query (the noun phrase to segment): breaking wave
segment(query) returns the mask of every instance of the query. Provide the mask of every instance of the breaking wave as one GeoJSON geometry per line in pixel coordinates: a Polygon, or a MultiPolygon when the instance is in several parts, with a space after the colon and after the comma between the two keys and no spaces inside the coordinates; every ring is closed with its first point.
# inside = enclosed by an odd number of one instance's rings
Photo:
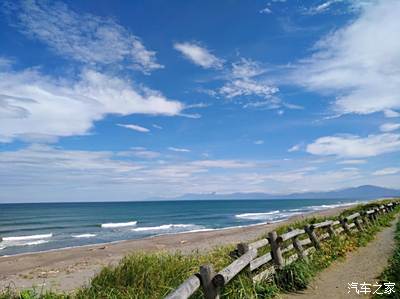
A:
{"type": "Polygon", "coordinates": [[[192,224],[166,224],[164,225],[156,226],[144,227],[140,227],[132,229],[131,231],[135,232],[146,233],[173,233],[182,232],[193,231],[197,231],[205,229],[204,226],[192,224]]]}
{"type": "Polygon", "coordinates": [[[131,221],[129,222],[113,223],[107,223],[101,224],[101,227],[104,228],[116,228],[123,227],[136,226],[137,222],[138,221],[131,221]]]}
{"type": "Polygon", "coordinates": [[[50,238],[53,236],[50,232],[50,234],[43,234],[24,236],[6,237],[3,238],[3,242],[21,241],[30,240],[34,240],[50,238]]]}
{"type": "Polygon", "coordinates": [[[97,236],[96,234],[86,233],[87,234],[72,235],[73,238],[89,238],[97,236]]]}
{"type": "Polygon", "coordinates": [[[279,210],[275,210],[275,211],[260,213],[248,213],[238,214],[234,216],[237,218],[251,220],[272,220],[276,218],[276,216],[280,214],[280,212],[279,210]]]}

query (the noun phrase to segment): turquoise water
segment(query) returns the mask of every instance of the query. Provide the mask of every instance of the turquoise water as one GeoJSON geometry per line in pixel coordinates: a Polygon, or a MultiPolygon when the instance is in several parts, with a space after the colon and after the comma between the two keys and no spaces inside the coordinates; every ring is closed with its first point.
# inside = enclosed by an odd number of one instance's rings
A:
{"type": "Polygon", "coordinates": [[[0,241],[0,255],[9,255],[84,245],[148,237],[161,234],[180,233],[189,231],[210,230],[231,227],[251,225],[261,223],[282,221],[294,215],[350,204],[355,202],[350,200],[298,200],[223,200],[201,201],[169,201],[147,202],[79,203],[40,203],[18,204],[0,204],[0,237],[4,240],[0,241]]]}

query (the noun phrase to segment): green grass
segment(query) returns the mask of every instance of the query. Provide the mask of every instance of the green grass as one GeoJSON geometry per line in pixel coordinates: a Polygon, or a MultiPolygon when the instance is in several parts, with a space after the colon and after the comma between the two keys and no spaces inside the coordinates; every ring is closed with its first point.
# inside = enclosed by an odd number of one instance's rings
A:
{"type": "MultiPolygon", "coordinates": [[[[43,292],[39,289],[33,289],[20,292],[14,291],[11,287],[0,294],[0,299],[12,298],[31,299],[47,299],[120,298],[150,299],[163,298],[187,278],[198,271],[200,264],[212,264],[217,271],[231,263],[232,259],[228,254],[235,248],[231,246],[222,246],[212,250],[206,254],[195,253],[188,255],[177,253],[148,253],[140,252],[127,256],[116,267],[105,267],[99,274],[94,277],[89,286],[80,289],[71,294],[64,294],[48,292],[43,292]]],[[[335,260],[344,258],[346,253],[366,244],[373,239],[374,235],[393,220],[393,213],[380,216],[378,223],[367,228],[364,232],[355,234],[351,238],[340,236],[322,243],[322,250],[316,252],[308,262],[299,260],[286,267],[275,276],[272,281],[267,281],[253,285],[251,273],[247,270],[243,271],[221,290],[221,298],[271,298],[281,292],[295,291],[306,288],[312,278],[320,271],[326,268],[335,260]]],[[[301,228],[308,223],[323,221],[324,217],[310,218],[291,224],[292,228],[301,228]]],[[[359,206],[344,212],[338,216],[342,217],[363,209],[363,206],[359,206]]],[[[282,225],[277,231],[281,233],[287,231],[288,225],[282,225]]],[[[199,290],[192,298],[202,298],[202,294],[199,290]]],[[[398,266],[400,253],[399,251],[396,265],[398,266]]],[[[266,248],[262,250],[266,252],[270,249],[266,248]]]]}
{"type": "Polygon", "coordinates": [[[396,226],[396,231],[395,236],[396,246],[393,255],[389,261],[389,265],[384,271],[380,277],[380,283],[382,284],[386,282],[391,282],[396,284],[395,289],[396,293],[380,295],[375,295],[375,298],[400,298],[400,220],[396,226]]]}

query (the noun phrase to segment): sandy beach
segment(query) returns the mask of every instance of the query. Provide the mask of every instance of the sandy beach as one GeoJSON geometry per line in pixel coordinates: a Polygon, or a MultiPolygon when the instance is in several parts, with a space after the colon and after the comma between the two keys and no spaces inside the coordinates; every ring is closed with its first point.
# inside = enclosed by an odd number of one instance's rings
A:
{"type": "Polygon", "coordinates": [[[294,216],[283,222],[217,230],[193,232],[169,235],[165,235],[142,239],[123,241],[112,243],[86,246],[43,252],[4,257],[0,257],[0,288],[10,287],[20,289],[35,286],[40,289],[42,288],[68,292],[83,285],[88,284],[93,276],[104,266],[115,264],[127,254],[139,251],[180,251],[184,253],[189,253],[195,250],[206,251],[216,246],[251,241],[272,230],[278,226],[312,216],[328,216],[335,215],[349,206],[315,212],[298,216],[294,216]]]}

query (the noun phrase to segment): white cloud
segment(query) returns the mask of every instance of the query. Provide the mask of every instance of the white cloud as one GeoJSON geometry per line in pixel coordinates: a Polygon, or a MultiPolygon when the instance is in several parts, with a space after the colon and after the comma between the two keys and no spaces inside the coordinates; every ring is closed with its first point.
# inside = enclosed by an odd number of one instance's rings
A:
{"type": "Polygon", "coordinates": [[[243,97],[251,98],[252,99],[243,105],[244,108],[259,108],[276,109],[282,107],[282,101],[274,95],[279,92],[279,89],[271,83],[257,77],[263,74],[265,70],[259,63],[249,59],[241,58],[239,61],[232,63],[231,68],[228,74],[226,83],[216,91],[216,94],[228,99],[243,97]]]}
{"type": "Polygon", "coordinates": [[[254,142],[255,145],[260,145],[264,144],[264,140],[257,140],[255,141],[254,142]]]}
{"type": "Polygon", "coordinates": [[[91,65],[112,65],[118,63],[123,63],[129,67],[140,70],[146,73],[164,67],[157,63],[155,57],[155,52],[147,50],[139,38],[111,19],[102,18],[88,13],[77,13],[68,8],[63,2],[32,1],[23,1],[19,4],[7,5],[15,26],[23,33],[32,38],[37,39],[46,44],[54,51],[58,54],[91,65]]]}
{"type": "Polygon", "coordinates": [[[262,9],[259,11],[261,14],[271,14],[272,12],[272,10],[270,8],[266,7],[262,9]]]}
{"type": "Polygon", "coordinates": [[[12,66],[13,62],[12,60],[7,58],[3,57],[0,56],[0,70],[7,70],[12,66]]]}
{"type": "Polygon", "coordinates": [[[132,150],[118,152],[117,155],[117,156],[122,157],[131,157],[131,156],[139,158],[148,159],[152,159],[160,157],[162,155],[158,152],[145,149],[147,148],[141,147],[135,147],[131,149],[132,150]]]}
{"type": "Polygon", "coordinates": [[[0,141],[11,141],[15,139],[26,139],[43,140],[61,137],[87,134],[92,127],[94,122],[103,119],[107,114],[126,115],[134,114],[169,115],[178,115],[183,108],[183,104],[168,99],[158,92],[145,88],[135,88],[132,82],[113,76],[108,76],[92,70],[83,70],[78,79],[56,79],[46,76],[35,70],[28,69],[19,72],[11,71],[0,72],[0,141]]]}
{"type": "Polygon", "coordinates": [[[201,46],[200,44],[196,43],[182,42],[184,43],[175,43],[174,46],[175,49],[180,52],[188,59],[195,64],[200,66],[206,69],[210,68],[221,69],[223,65],[223,60],[218,58],[214,55],[206,48],[201,46]]]}
{"type": "Polygon", "coordinates": [[[364,6],[356,19],[348,25],[334,32],[318,42],[314,48],[315,52],[312,56],[304,60],[298,65],[294,75],[294,80],[309,89],[335,97],[333,108],[336,113],[343,114],[349,113],[366,114],[381,111],[388,111],[400,108],[400,40],[398,36],[398,28],[400,28],[400,2],[392,0],[375,1],[374,4],[364,6]]]}
{"type": "Polygon", "coordinates": [[[340,161],[336,164],[347,165],[358,165],[367,163],[367,161],[366,160],[354,159],[352,160],[346,160],[340,161]]]}
{"type": "Polygon", "coordinates": [[[288,149],[288,152],[292,152],[299,151],[301,147],[301,145],[299,144],[297,144],[288,149]]]}
{"type": "Polygon", "coordinates": [[[133,130],[140,132],[150,132],[150,130],[144,127],[138,125],[132,124],[117,124],[118,126],[133,130]]]}
{"type": "Polygon", "coordinates": [[[358,136],[350,135],[328,136],[319,138],[315,141],[307,146],[307,152],[316,155],[334,155],[342,157],[368,157],[380,155],[386,153],[395,152],[400,150],[400,135],[398,134],[384,133],[386,134],[370,135],[364,138],[358,136]]]}
{"type": "Polygon", "coordinates": [[[385,123],[380,126],[380,130],[383,132],[389,132],[397,130],[400,128],[400,123],[385,123]]]}
{"type": "Polygon", "coordinates": [[[400,173],[400,168],[396,168],[392,167],[394,168],[386,168],[373,172],[373,175],[379,176],[392,175],[400,173]]]}
{"type": "Polygon", "coordinates": [[[242,58],[239,61],[232,63],[232,67],[231,71],[230,76],[231,77],[235,79],[239,78],[240,79],[246,79],[261,75],[262,74],[266,72],[266,70],[257,62],[250,59],[242,58]]]}
{"type": "Polygon", "coordinates": [[[228,169],[235,168],[246,168],[256,166],[252,163],[234,160],[198,160],[200,161],[195,161],[191,163],[192,165],[204,167],[209,168],[224,168],[228,169]]]}
{"type": "Polygon", "coordinates": [[[219,89],[219,93],[223,96],[229,99],[236,97],[243,96],[250,96],[255,95],[260,97],[269,98],[279,91],[277,87],[264,84],[255,81],[250,79],[237,79],[239,80],[234,80],[227,83],[219,89]]]}
{"type": "Polygon", "coordinates": [[[159,125],[155,124],[151,125],[155,128],[160,130],[164,128],[163,127],[159,125]]]}
{"type": "Polygon", "coordinates": [[[336,3],[342,1],[340,0],[331,0],[327,1],[315,6],[313,6],[307,10],[307,13],[310,14],[317,14],[325,12],[330,9],[332,5],[336,3]]]}
{"type": "Polygon", "coordinates": [[[180,113],[177,115],[184,117],[193,119],[197,119],[201,118],[201,115],[197,113],[180,113]]]}
{"type": "Polygon", "coordinates": [[[366,176],[359,170],[352,168],[326,171],[313,167],[307,167],[298,160],[283,161],[279,160],[262,161],[210,159],[202,160],[187,160],[166,155],[160,159],[161,154],[142,147],[136,147],[123,152],[68,150],[53,146],[33,145],[22,149],[0,151],[0,203],[5,199],[13,201],[73,201],[108,200],[115,198],[122,200],[132,200],[132,194],[135,194],[135,200],[161,196],[176,196],[185,193],[195,193],[216,192],[220,193],[247,192],[287,193],[292,192],[325,190],[372,183],[393,187],[398,186],[399,174],[384,176],[366,176]]]}
{"type": "Polygon", "coordinates": [[[387,109],[389,110],[384,110],[384,113],[385,117],[390,118],[400,117],[400,113],[397,112],[393,110],[387,109]]]}
{"type": "Polygon", "coordinates": [[[168,146],[168,150],[176,152],[190,152],[190,150],[185,148],[169,147],[168,146]]]}

